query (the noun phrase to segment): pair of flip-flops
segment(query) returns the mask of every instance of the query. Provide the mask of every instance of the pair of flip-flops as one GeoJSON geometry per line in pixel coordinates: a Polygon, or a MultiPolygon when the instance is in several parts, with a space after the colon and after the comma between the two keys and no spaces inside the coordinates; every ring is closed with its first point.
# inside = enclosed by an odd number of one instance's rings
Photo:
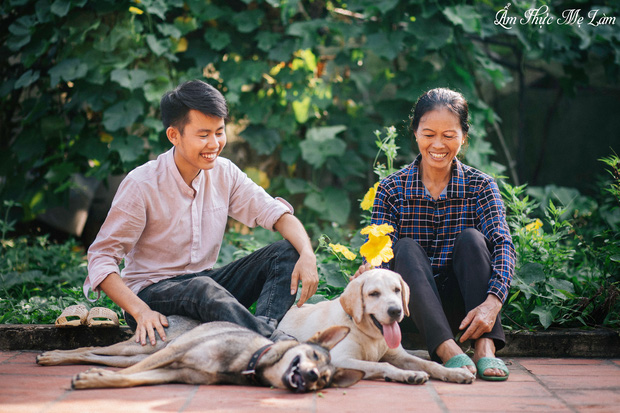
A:
{"type": "Polygon", "coordinates": [[[103,307],[93,307],[90,311],[83,305],[71,305],[63,310],[60,316],[56,319],[55,323],[56,327],[75,327],[84,325],[90,327],[114,327],[119,325],[118,315],[113,310],[103,307]]]}
{"type": "Polygon", "coordinates": [[[508,379],[509,371],[503,360],[495,357],[483,357],[479,359],[477,363],[474,364],[470,357],[463,353],[461,353],[453,357],[444,364],[445,367],[452,368],[456,368],[468,366],[475,366],[479,377],[484,380],[493,381],[504,381],[508,379]],[[494,369],[494,368],[502,371],[506,374],[503,376],[493,376],[485,375],[484,372],[488,369],[494,369]]]}

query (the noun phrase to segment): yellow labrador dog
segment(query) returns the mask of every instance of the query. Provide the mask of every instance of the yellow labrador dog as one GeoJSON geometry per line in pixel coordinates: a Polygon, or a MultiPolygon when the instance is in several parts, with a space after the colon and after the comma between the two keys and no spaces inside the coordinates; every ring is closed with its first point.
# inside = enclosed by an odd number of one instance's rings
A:
{"type": "Polygon", "coordinates": [[[301,340],[306,340],[318,332],[332,326],[340,325],[350,327],[350,333],[340,342],[331,349],[332,362],[338,367],[360,370],[365,373],[364,379],[380,379],[411,384],[422,384],[430,378],[459,383],[472,383],[476,377],[465,368],[447,368],[437,363],[414,356],[405,351],[401,345],[401,333],[398,322],[408,315],[409,288],[400,275],[392,271],[383,269],[374,269],[365,272],[349,283],[341,296],[337,299],[292,308],[278,325],[279,329],[301,340]]]}

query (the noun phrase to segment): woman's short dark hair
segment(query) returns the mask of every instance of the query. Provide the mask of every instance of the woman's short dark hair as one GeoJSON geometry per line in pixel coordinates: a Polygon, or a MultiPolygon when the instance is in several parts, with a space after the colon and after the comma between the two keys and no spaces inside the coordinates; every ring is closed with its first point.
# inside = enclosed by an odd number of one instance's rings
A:
{"type": "Polygon", "coordinates": [[[189,118],[188,114],[190,110],[197,110],[206,115],[226,119],[228,116],[228,109],[225,98],[216,88],[205,82],[200,80],[192,80],[183,83],[173,90],[165,93],[161,100],[160,105],[162,120],[165,129],[171,126],[177,127],[182,134],[185,125],[189,122],[189,118]]]}
{"type": "Polygon", "coordinates": [[[463,134],[467,134],[469,130],[469,126],[468,103],[461,93],[445,88],[436,88],[428,91],[418,98],[413,110],[411,117],[411,129],[413,134],[417,130],[421,119],[427,112],[443,107],[445,107],[453,113],[458,116],[460,124],[463,134]]]}

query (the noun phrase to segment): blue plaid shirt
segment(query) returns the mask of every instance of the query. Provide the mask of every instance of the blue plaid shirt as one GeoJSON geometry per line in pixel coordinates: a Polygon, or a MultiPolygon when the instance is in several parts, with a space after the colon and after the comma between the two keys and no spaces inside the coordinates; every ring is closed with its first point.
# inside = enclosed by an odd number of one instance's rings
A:
{"type": "Polygon", "coordinates": [[[515,265],[515,250],[505,217],[505,210],[497,183],[489,176],[454,159],[452,176],[447,188],[437,200],[433,200],[424,187],[419,171],[420,154],[412,164],[382,180],[377,190],[372,213],[372,224],[390,224],[396,230],[390,234],[394,243],[401,238],[412,238],[422,246],[430,260],[434,274],[440,274],[451,265],[453,247],[458,234],[468,228],[474,228],[481,232],[493,245],[492,258],[492,274],[487,293],[495,294],[502,302],[506,300],[515,265]]]}

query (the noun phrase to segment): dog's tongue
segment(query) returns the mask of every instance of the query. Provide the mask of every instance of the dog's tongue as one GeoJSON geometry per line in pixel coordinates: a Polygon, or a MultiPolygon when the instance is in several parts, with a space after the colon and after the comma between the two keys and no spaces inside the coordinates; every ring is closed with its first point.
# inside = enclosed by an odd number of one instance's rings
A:
{"type": "Polygon", "coordinates": [[[384,338],[389,348],[393,349],[398,347],[401,341],[401,331],[398,322],[394,322],[389,325],[384,324],[382,326],[384,338]]]}

